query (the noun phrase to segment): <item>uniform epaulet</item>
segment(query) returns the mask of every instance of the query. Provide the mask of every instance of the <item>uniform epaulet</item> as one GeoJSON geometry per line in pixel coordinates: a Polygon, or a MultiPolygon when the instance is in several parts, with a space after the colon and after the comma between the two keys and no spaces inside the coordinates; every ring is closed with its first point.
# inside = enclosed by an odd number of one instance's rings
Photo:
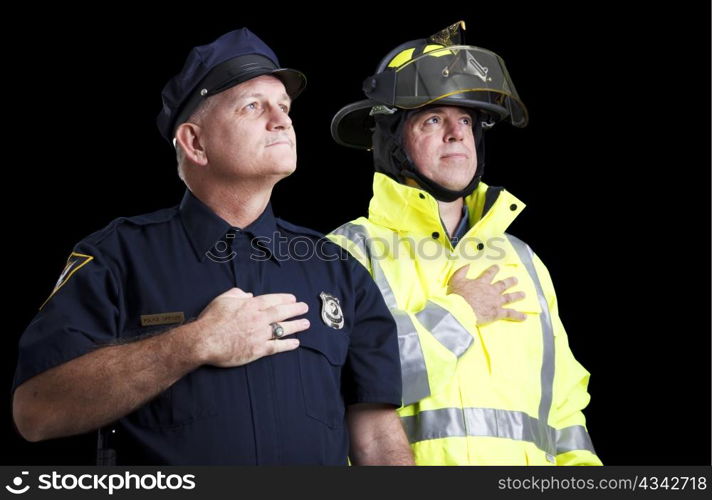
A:
{"type": "Polygon", "coordinates": [[[119,219],[129,223],[142,226],[159,223],[167,222],[177,215],[178,207],[172,207],[163,209],[153,212],[130,217],[126,217],[119,219]]]}
{"type": "Polygon", "coordinates": [[[118,230],[121,226],[125,224],[137,226],[145,226],[153,224],[157,224],[167,222],[176,216],[178,212],[178,207],[171,207],[140,215],[128,217],[120,217],[113,220],[105,227],[85,237],[82,241],[95,245],[100,244],[104,239],[118,230]]]}
{"type": "Polygon", "coordinates": [[[321,239],[326,238],[324,234],[319,232],[312,229],[290,223],[279,218],[275,218],[277,225],[293,233],[306,235],[314,237],[317,239],[321,239]]]}

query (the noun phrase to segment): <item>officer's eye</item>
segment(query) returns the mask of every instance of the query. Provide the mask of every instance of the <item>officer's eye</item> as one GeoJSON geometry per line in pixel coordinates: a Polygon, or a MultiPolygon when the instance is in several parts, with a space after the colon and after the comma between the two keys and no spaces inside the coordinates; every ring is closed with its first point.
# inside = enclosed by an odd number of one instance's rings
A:
{"type": "Polygon", "coordinates": [[[286,113],[289,113],[290,109],[289,106],[285,105],[280,105],[281,110],[286,113]]]}
{"type": "Polygon", "coordinates": [[[470,126],[472,125],[472,121],[471,117],[467,116],[462,118],[462,122],[467,125],[470,126]]]}
{"type": "Polygon", "coordinates": [[[250,102],[252,103],[248,103],[245,107],[245,109],[250,110],[254,110],[258,109],[259,105],[257,102],[250,102]]]}
{"type": "Polygon", "coordinates": [[[436,124],[440,123],[440,117],[438,116],[433,116],[425,120],[425,124],[436,124]]]}

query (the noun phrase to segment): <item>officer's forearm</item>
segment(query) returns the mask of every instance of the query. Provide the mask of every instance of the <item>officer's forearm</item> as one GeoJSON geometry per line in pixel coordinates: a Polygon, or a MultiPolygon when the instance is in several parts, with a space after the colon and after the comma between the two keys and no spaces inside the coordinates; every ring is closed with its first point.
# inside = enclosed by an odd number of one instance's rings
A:
{"type": "Polygon", "coordinates": [[[126,344],[103,347],[92,352],[55,367],[27,380],[16,389],[13,400],[13,415],[17,428],[24,438],[30,441],[37,441],[87,432],[107,424],[131,412],[165,390],[186,374],[200,366],[201,361],[196,348],[200,325],[194,322],[170,330],[162,334],[126,344]]]}
{"type": "Polygon", "coordinates": [[[351,443],[350,458],[353,465],[414,465],[413,455],[399,417],[392,408],[381,405],[359,404],[348,407],[347,415],[351,443]]]}

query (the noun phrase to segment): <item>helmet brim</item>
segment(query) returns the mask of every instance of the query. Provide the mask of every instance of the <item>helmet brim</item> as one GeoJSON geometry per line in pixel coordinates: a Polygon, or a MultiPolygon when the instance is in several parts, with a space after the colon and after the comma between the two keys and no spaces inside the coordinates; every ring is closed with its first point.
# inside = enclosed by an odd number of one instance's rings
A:
{"type": "Polygon", "coordinates": [[[375,122],[371,112],[371,108],[379,104],[371,100],[361,100],[344,107],[336,113],[331,122],[331,133],[333,138],[338,144],[349,147],[369,150],[372,146],[372,134],[375,126],[375,122]]]}
{"type": "MultiPolygon", "coordinates": [[[[333,138],[338,144],[349,147],[368,150],[372,149],[372,135],[375,128],[375,120],[371,113],[372,107],[381,105],[378,102],[368,99],[355,102],[344,107],[336,113],[331,122],[331,133],[333,138]]],[[[436,100],[415,110],[438,106],[456,106],[485,112],[487,116],[480,119],[493,123],[509,119],[509,112],[503,107],[488,102],[484,102],[467,98],[467,93],[458,95],[453,95],[436,100]]],[[[397,109],[396,112],[402,112],[408,110],[397,109]]]]}

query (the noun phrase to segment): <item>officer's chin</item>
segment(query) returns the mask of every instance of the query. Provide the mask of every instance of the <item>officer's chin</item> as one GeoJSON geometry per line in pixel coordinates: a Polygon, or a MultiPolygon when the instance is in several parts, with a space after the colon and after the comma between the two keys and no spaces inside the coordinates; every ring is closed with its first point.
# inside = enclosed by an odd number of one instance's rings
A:
{"type": "Polygon", "coordinates": [[[272,176],[276,178],[276,180],[280,180],[289,176],[296,171],[296,161],[292,162],[284,163],[283,164],[277,163],[274,164],[274,168],[272,170],[272,176]]]}

